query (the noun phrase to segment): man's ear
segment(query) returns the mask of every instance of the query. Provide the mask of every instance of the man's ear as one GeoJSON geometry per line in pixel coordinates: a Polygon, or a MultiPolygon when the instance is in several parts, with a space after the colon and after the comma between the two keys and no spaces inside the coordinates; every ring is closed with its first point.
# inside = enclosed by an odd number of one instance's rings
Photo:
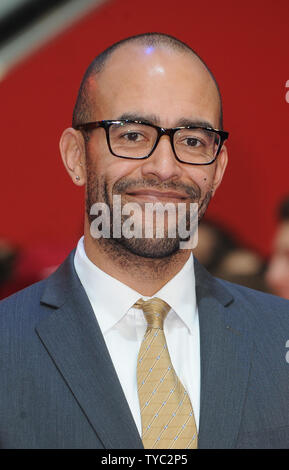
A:
{"type": "Polygon", "coordinates": [[[222,180],[228,161],[228,156],[227,149],[225,145],[223,145],[219,155],[218,156],[216,162],[216,166],[214,178],[212,188],[212,195],[214,195],[216,191],[222,180]]]}
{"type": "Polygon", "coordinates": [[[64,165],[73,182],[80,187],[86,183],[85,162],[85,148],[84,139],[80,131],[78,131],[72,128],[68,128],[64,130],[64,131],[60,139],[59,145],[60,151],[64,165]]]}

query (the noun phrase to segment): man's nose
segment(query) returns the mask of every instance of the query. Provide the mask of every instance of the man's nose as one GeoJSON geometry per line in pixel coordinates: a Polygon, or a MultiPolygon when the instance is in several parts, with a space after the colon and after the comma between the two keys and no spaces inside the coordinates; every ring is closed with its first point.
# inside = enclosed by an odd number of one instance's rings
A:
{"type": "Polygon", "coordinates": [[[162,136],[159,141],[157,146],[152,154],[148,159],[144,160],[141,169],[143,176],[153,175],[158,177],[162,181],[168,180],[170,179],[179,177],[182,173],[181,163],[177,161],[174,153],[172,148],[169,136],[162,136]]]}

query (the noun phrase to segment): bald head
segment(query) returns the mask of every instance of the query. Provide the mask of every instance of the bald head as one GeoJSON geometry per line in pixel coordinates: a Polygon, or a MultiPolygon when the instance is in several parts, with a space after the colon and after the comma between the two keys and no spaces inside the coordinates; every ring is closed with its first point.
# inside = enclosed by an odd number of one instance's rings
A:
{"type": "MultiPolygon", "coordinates": [[[[140,35],[129,37],[114,44],[97,56],[88,67],[81,83],[73,113],[73,127],[86,122],[94,121],[94,108],[97,104],[94,99],[97,76],[104,72],[107,66],[111,63],[116,51],[122,48],[127,54],[122,54],[122,62],[125,60],[124,55],[128,63],[134,60],[134,56],[132,52],[136,53],[137,48],[127,46],[142,46],[144,53],[150,56],[153,51],[157,49],[165,49],[173,53],[181,55],[187,55],[191,58],[195,65],[204,76],[204,71],[208,76],[213,85],[216,98],[218,102],[218,125],[219,129],[223,128],[222,100],[218,85],[214,76],[207,66],[197,53],[186,44],[172,36],[161,33],[146,33],[140,35]]],[[[115,118],[111,115],[110,118],[115,118]]]]}

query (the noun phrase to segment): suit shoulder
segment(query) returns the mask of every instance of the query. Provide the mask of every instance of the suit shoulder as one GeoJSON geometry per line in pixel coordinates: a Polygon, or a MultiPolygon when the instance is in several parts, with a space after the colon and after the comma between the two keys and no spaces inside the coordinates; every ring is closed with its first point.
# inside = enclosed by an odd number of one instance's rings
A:
{"type": "Polygon", "coordinates": [[[0,318],[7,313],[18,311],[31,310],[34,305],[39,305],[40,300],[46,284],[46,279],[44,279],[23,289],[0,301],[0,318]]]}
{"type": "Polygon", "coordinates": [[[282,310],[284,309],[288,311],[289,305],[289,300],[276,296],[272,294],[260,291],[253,289],[237,284],[218,278],[215,279],[224,286],[223,287],[230,291],[232,295],[236,298],[252,304],[261,304],[262,306],[266,306],[270,308],[273,306],[277,307],[282,310]]]}
{"type": "Polygon", "coordinates": [[[220,279],[216,280],[224,286],[230,292],[234,299],[233,305],[244,314],[249,314],[252,319],[256,319],[258,322],[266,320],[268,325],[273,325],[276,329],[276,324],[277,320],[283,324],[287,325],[289,328],[289,300],[267,293],[259,291],[220,279]]]}

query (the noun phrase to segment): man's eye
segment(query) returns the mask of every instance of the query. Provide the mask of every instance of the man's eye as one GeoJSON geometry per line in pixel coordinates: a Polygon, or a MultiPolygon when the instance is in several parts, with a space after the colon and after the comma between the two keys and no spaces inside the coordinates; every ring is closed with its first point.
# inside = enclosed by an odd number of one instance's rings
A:
{"type": "Polygon", "coordinates": [[[122,135],[123,138],[131,142],[136,142],[141,140],[142,139],[142,135],[138,133],[134,132],[130,132],[132,133],[127,133],[122,135]]]}
{"type": "Polygon", "coordinates": [[[201,145],[202,144],[199,139],[195,138],[186,138],[184,141],[184,143],[188,146],[193,147],[197,147],[201,145]]]}

